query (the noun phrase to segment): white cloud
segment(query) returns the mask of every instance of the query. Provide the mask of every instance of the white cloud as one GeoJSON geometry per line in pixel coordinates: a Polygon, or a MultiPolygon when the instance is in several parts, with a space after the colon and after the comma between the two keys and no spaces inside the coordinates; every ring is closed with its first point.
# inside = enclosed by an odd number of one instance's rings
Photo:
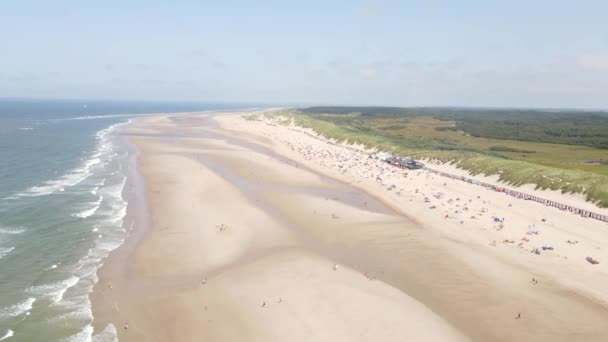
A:
{"type": "Polygon", "coordinates": [[[367,19],[373,18],[377,18],[383,14],[385,9],[386,4],[382,1],[376,0],[362,0],[355,5],[355,14],[359,15],[367,19]]]}
{"type": "Polygon", "coordinates": [[[359,74],[364,77],[367,78],[375,78],[378,73],[378,72],[375,68],[371,67],[361,67],[359,70],[359,74]]]}
{"type": "Polygon", "coordinates": [[[608,53],[604,54],[589,54],[581,55],[577,57],[577,63],[581,66],[591,70],[598,71],[608,71],[608,53]]]}

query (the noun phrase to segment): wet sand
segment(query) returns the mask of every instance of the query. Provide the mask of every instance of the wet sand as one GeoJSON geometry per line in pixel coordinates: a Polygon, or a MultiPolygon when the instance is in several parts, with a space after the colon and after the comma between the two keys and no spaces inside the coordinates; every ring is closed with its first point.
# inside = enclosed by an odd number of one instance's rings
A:
{"type": "Polygon", "coordinates": [[[608,335],[605,324],[608,314],[605,305],[547,278],[539,284],[530,284],[533,273],[521,264],[471,243],[465,243],[424,225],[414,216],[409,218],[384,199],[315,170],[313,166],[278,153],[271,138],[253,131],[235,133],[218,125],[214,118],[198,116],[144,118],[132,125],[127,136],[140,150],[139,169],[145,184],[145,192],[138,195],[136,183],[133,189],[139,208],[132,208],[135,229],[125,244],[105,263],[93,297],[97,331],[111,323],[117,328],[121,341],[268,340],[329,340],[504,341],[604,341],[608,335]]]}

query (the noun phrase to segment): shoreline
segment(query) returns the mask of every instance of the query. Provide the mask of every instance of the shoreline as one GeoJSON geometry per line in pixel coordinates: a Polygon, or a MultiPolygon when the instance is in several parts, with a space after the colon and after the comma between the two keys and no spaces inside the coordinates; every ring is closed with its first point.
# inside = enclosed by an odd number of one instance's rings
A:
{"type": "Polygon", "coordinates": [[[115,286],[125,286],[132,262],[132,254],[145,237],[150,228],[150,221],[149,210],[145,194],[146,190],[143,177],[139,172],[138,161],[141,152],[136,145],[131,142],[128,137],[122,134],[133,122],[124,126],[119,137],[119,143],[127,152],[129,156],[128,165],[127,181],[123,190],[123,195],[127,202],[127,210],[123,224],[126,233],[122,244],[110,253],[97,272],[98,280],[90,294],[93,316],[93,340],[100,340],[107,336],[108,339],[113,338],[121,327],[111,323],[108,317],[116,314],[119,310],[112,292],[115,286]]]}
{"type": "MultiPolygon", "coordinates": [[[[474,340],[483,340],[489,337],[500,340],[498,331],[515,329],[514,335],[529,340],[533,332],[522,330],[508,321],[503,322],[505,327],[478,327],[480,321],[487,321],[488,310],[498,316],[514,310],[504,306],[508,302],[498,296],[502,295],[507,298],[527,291],[526,277],[521,257],[511,253],[498,253],[489,250],[477,241],[472,243],[445,230],[435,228],[436,224],[421,216],[421,207],[416,210],[406,209],[386,197],[386,193],[371,189],[369,185],[320,168],[292,152],[278,146],[276,138],[258,126],[248,126],[252,131],[243,131],[243,126],[238,121],[243,113],[229,114],[224,113],[210,116],[179,115],[179,120],[172,120],[165,116],[157,116],[138,120],[130,125],[128,140],[138,149],[145,145],[143,154],[147,154],[143,175],[139,171],[139,154],[137,158],[137,172],[147,184],[151,182],[154,190],[142,184],[145,189],[139,198],[133,198],[136,203],[152,206],[147,218],[147,223],[137,224],[123,244],[111,254],[99,271],[99,280],[91,296],[93,304],[95,332],[101,331],[103,322],[117,322],[114,305],[107,305],[113,301],[121,302],[121,308],[136,305],[153,305],[143,298],[135,300],[129,297],[141,284],[142,274],[150,282],[163,282],[143,290],[147,295],[158,294],[158,289],[171,289],[177,293],[167,301],[157,301],[151,308],[166,308],[171,307],[180,312],[185,323],[177,325],[186,330],[186,341],[201,336],[215,337],[219,340],[237,336],[226,333],[227,326],[218,325],[209,331],[203,332],[192,328],[188,324],[208,316],[207,307],[201,312],[182,301],[188,296],[188,302],[202,300],[210,305],[219,303],[199,291],[201,279],[205,284],[218,276],[218,284],[227,279],[240,279],[241,287],[255,289],[251,294],[241,294],[242,289],[232,283],[224,283],[226,289],[204,285],[219,298],[227,301],[226,307],[233,311],[229,314],[221,311],[209,317],[242,317],[247,317],[241,338],[254,331],[270,338],[274,336],[293,337],[300,327],[294,325],[291,331],[280,332],[276,322],[269,325],[259,320],[250,308],[235,303],[231,298],[238,292],[240,297],[245,300],[261,290],[253,279],[241,270],[256,266],[263,274],[267,270],[280,268],[289,260],[316,260],[317,256],[334,261],[322,261],[330,271],[334,263],[342,265],[340,270],[363,274],[377,286],[388,286],[382,293],[394,293],[400,297],[404,295],[415,301],[403,307],[390,309],[399,317],[398,311],[410,306],[420,313],[426,322],[434,322],[443,328],[437,329],[443,334],[438,340],[460,340],[465,335],[474,340]],[[274,222],[275,228],[257,228],[253,223],[254,231],[272,229],[268,232],[275,240],[252,242],[258,240],[257,234],[251,236],[244,231],[237,233],[250,236],[236,245],[232,242],[227,245],[238,254],[232,256],[216,250],[210,243],[229,243],[220,235],[216,236],[217,228],[212,225],[198,233],[193,233],[194,226],[188,230],[171,232],[174,228],[153,227],[170,217],[177,218],[169,207],[160,217],[157,209],[159,204],[170,205],[171,201],[159,197],[159,192],[170,191],[168,196],[178,196],[183,200],[187,198],[183,191],[191,191],[179,185],[182,192],[178,193],[159,182],[159,176],[151,177],[152,164],[157,175],[180,182],[185,181],[178,173],[185,172],[201,172],[211,178],[223,175],[212,183],[231,194],[228,189],[237,186],[238,200],[233,199],[233,207],[246,208],[272,215],[263,221],[274,222]],[[477,297],[461,292],[472,284],[461,282],[466,279],[475,279],[479,284],[472,286],[493,300],[504,304],[496,308],[483,308],[482,302],[475,304],[477,297]],[[156,163],[151,164],[150,151],[159,151],[164,155],[153,158],[183,165],[183,170],[163,167],[156,163]],[[385,224],[373,223],[379,231],[375,233],[357,223],[373,213],[374,222],[388,220],[385,224]],[[370,200],[362,200],[356,195],[344,192],[333,199],[332,192],[340,188],[348,189],[369,196],[370,200]],[[174,268],[178,259],[183,264],[176,269],[161,271],[144,260],[153,260],[174,268]],[[403,236],[398,239],[402,245],[391,243],[388,251],[376,247],[388,243],[384,234],[403,236]],[[184,251],[177,252],[155,243],[162,236],[164,241],[182,247],[184,251]],[[216,261],[210,263],[199,257],[184,253],[192,247],[216,261]],[[513,275],[508,281],[501,279],[502,284],[496,283],[498,275],[493,267],[513,275]],[[320,192],[303,191],[302,184],[313,184],[328,189],[320,192]],[[397,220],[404,223],[403,216],[411,219],[411,228],[393,228],[397,220]],[[178,235],[196,236],[201,246],[193,246],[178,235]],[[351,221],[351,216],[354,221],[346,226],[359,232],[357,237],[346,232],[343,221],[351,221]],[[323,209],[314,209],[322,202],[335,213],[326,213],[317,218],[323,209]],[[416,260],[421,257],[428,258],[418,265],[403,265],[404,260],[416,260]],[[471,312],[463,313],[458,301],[474,301],[467,304],[471,312]],[[276,156],[265,154],[250,144],[262,146],[276,156]],[[148,249],[151,243],[158,248],[153,254],[140,252],[148,249]],[[407,245],[413,250],[402,255],[396,253],[407,245]],[[243,154],[247,149],[249,154],[258,154],[263,157],[251,159],[243,154]],[[325,182],[318,175],[334,180],[337,185],[325,182]],[[438,284],[429,283],[437,280],[435,276],[446,277],[438,284]],[[330,231],[320,230],[315,225],[331,227],[330,231]],[[480,255],[489,259],[478,265],[480,255]],[[269,165],[284,171],[276,174],[269,165]],[[291,205],[294,200],[303,208],[296,208],[291,205]],[[368,242],[358,241],[362,236],[367,236],[368,242]],[[243,169],[245,159],[252,165],[243,169]],[[381,214],[383,207],[391,208],[385,214],[381,214]],[[237,135],[239,141],[247,143],[233,144],[237,135]],[[291,255],[286,260],[278,255],[291,255]],[[289,168],[289,174],[298,175],[296,179],[286,173],[289,168]],[[372,201],[381,201],[379,205],[371,204],[372,201]],[[429,315],[428,309],[439,316],[429,315]],[[112,282],[112,290],[107,285],[108,281],[112,282]],[[390,213],[394,208],[399,214],[390,213]],[[247,262],[247,255],[254,260],[247,262]],[[211,252],[205,252],[205,244],[211,252]],[[209,120],[217,121],[210,126],[209,120]],[[229,121],[230,129],[224,128],[229,121]],[[305,255],[299,251],[303,246],[305,255]],[[274,178],[264,174],[275,174],[274,178]],[[273,158],[282,164],[275,164],[273,158]],[[309,209],[311,214],[303,213],[309,209]],[[184,256],[178,258],[175,253],[184,256]],[[445,286],[454,286],[453,290],[445,286]],[[179,125],[171,124],[179,121],[179,125]]],[[[129,323],[128,331],[115,324],[122,341],[137,340],[131,331],[137,331],[138,339],[147,336],[145,340],[151,340],[148,330],[164,334],[166,338],[177,336],[171,326],[162,328],[143,323],[140,310],[132,308],[124,321],[129,323]],[[139,316],[134,324],[130,318],[139,316]],[[142,322],[141,328],[137,320],[142,322]]],[[[530,308],[540,313],[556,293],[566,290],[552,278],[559,274],[541,275],[546,293],[539,294],[530,308]]],[[[602,305],[586,307],[578,302],[578,294],[571,294],[557,301],[563,304],[567,303],[583,318],[593,321],[584,310],[603,315],[602,305]]],[[[274,282],[293,281],[293,277],[284,279],[273,272],[266,276],[274,282]]],[[[190,176],[187,182],[194,188],[207,186],[190,176]]],[[[538,317],[531,320],[542,327],[549,323],[548,318],[538,317]]],[[[286,326],[293,324],[286,317],[272,317],[286,326]]],[[[305,270],[319,269],[308,261],[305,270]]],[[[292,286],[306,293],[301,284],[295,282],[292,286]]],[[[191,209],[175,208],[191,215],[191,209]]],[[[395,337],[402,333],[391,328],[395,337]]],[[[161,322],[156,318],[149,316],[147,320],[161,322]]],[[[190,219],[183,222],[188,226],[192,223],[190,219]]],[[[560,308],[560,316],[567,313],[560,308]]],[[[345,305],[341,300],[334,305],[345,305]]],[[[218,203],[206,203],[212,207],[218,203]]],[[[230,216],[223,216],[222,220],[227,220],[230,216]]],[[[595,295],[606,296],[598,291],[595,295]]],[[[297,301],[300,309],[304,304],[297,301]]],[[[330,330],[342,331],[326,326],[330,330]]],[[[502,317],[511,320],[512,316],[502,317]]],[[[127,315],[121,311],[120,316],[127,315]]],[[[206,325],[212,324],[205,320],[206,325]]],[[[313,311],[306,311],[313,315],[313,311]]]]}

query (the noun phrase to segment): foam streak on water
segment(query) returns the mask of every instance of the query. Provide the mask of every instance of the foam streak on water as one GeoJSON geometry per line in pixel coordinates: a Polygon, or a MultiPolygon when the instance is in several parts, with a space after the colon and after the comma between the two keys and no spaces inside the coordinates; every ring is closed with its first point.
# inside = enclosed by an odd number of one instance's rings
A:
{"type": "Polygon", "coordinates": [[[0,341],[6,340],[7,339],[13,336],[14,334],[14,332],[13,331],[9,329],[1,338],[0,336],[0,341]]]}
{"type": "Polygon", "coordinates": [[[103,330],[92,338],[92,342],[118,342],[117,333],[115,326],[111,324],[108,324],[103,330]]]}
{"type": "Polygon", "coordinates": [[[72,276],[67,279],[53,283],[45,284],[31,287],[26,290],[27,294],[35,295],[39,297],[45,297],[50,299],[54,303],[60,301],[67,290],[76,284],[81,279],[75,276],[72,276]]]}
{"type": "Polygon", "coordinates": [[[71,216],[82,218],[86,218],[92,216],[98,210],[101,205],[101,203],[103,200],[103,196],[99,196],[98,200],[96,202],[92,202],[87,205],[91,205],[93,206],[89,208],[74,214],[71,216]]]}
{"type": "Polygon", "coordinates": [[[4,248],[0,247],[0,259],[1,259],[6,256],[14,250],[14,247],[12,247],[4,248]]]}
{"type": "MultiPolygon", "coordinates": [[[[97,142],[95,151],[91,157],[83,162],[80,166],[73,169],[56,179],[46,181],[39,185],[33,186],[24,191],[5,198],[14,200],[22,197],[43,196],[52,194],[64,191],[69,188],[79,184],[92,175],[95,170],[106,163],[99,158],[111,151],[111,143],[108,141],[115,129],[127,123],[117,123],[103,130],[99,131],[96,135],[97,142]]],[[[112,157],[112,155],[107,156],[112,157]]]]}
{"type": "Polygon", "coordinates": [[[5,308],[0,311],[0,318],[17,317],[26,314],[31,310],[36,299],[31,297],[23,301],[5,308]]]}
{"type": "Polygon", "coordinates": [[[11,235],[21,234],[21,233],[25,232],[25,229],[21,227],[0,227],[0,235],[4,234],[11,235]]]}

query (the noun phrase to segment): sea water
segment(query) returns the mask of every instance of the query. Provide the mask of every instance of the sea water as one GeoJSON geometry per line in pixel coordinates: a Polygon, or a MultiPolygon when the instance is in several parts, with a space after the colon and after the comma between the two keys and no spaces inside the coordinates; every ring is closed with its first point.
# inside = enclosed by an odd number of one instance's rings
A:
{"type": "Polygon", "coordinates": [[[116,339],[112,326],[93,337],[91,304],[89,294],[97,280],[96,272],[106,256],[123,242],[127,228],[124,220],[127,206],[123,191],[126,182],[129,152],[119,138],[122,127],[135,117],[149,113],[229,109],[223,105],[152,103],[12,100],[0,100],[0,341],[111,341],[116,339]]]}

